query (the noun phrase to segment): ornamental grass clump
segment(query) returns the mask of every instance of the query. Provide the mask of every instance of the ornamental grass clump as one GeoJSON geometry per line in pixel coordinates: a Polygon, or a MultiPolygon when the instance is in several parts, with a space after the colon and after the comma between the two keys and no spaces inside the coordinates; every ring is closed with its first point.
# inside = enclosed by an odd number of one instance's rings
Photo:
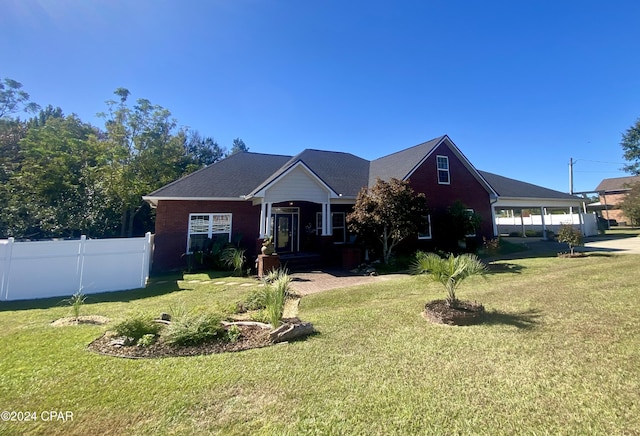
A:
{"type": "Polygon", "coordinates": [[[265,282],[265,305],[264,312],[266,320],[271,324],[273,328],[277,328],[281,323],[284,311],[284,307],[286,299],[290,292],[290,288],[291,278],[286,270],[278,270],[276,277],[269,283],[265,282]]]}
{"type": "Polygon", "coordinates": [[[80,290],[75,293],[68,299],[63,301],[67,303],[71,306],[74,318],[76,323],[79,323],[80,313],[81,309],[85,303],[86,298],[88,297],[84,294],[80,290]]]}
{"type": "Polygon", "coordinates": [[[464,280],[469,277],[475,275],[483,275],[486,271],[486,266],[475,254],[463,254],[456,256],[452,254],[444,258],[434,253],[426,253],[418,251],[412,267],[414,274],[426,274],[434,281],[441,283],[445,288],[447,293],[446,302],[449,307],[456,307],[459,303],[456,293],[457,289],[464,280]]]}

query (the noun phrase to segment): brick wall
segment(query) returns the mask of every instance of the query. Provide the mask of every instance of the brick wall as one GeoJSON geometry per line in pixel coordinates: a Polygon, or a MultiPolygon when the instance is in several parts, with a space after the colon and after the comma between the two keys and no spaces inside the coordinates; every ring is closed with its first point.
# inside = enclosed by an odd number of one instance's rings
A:
{"type": "Polygon", "coordinates": [[[431,217],[433,241],[424,241],[423,245],[444,245],[443,225],[442,220],[446,219],[446,211],[457,199],[482,217],[482,221],[474,239],[477,244],[482,243],[482,237],[493,238],[493,226],[489,194],[480,182],[476,180],[462,162],[446,145],[442,144],[432,154],[412,175],[410,179],[411,186],[415,191],[424,193],[427,198],[427,205],[431,212],[431,217]],[[439,184],[438,179],[436,155],[449,157],[450,184],[439,184]]]}
{"type": "Polygon", "coordinates": [[[186,262],[183,256],[187,247],[187,236],[190,213],[232,213],[232,240],[237,236],[241,236],[241,246],[246,249],[248,258],[256,256],[256,240],[259,235],[259,228],[260,206],[253,206],[250,201],[237,201],[161,200],[158,204],[155,229],[155,244],[153,268],[155,271],[177,269],[184,267],[186,262]]]}

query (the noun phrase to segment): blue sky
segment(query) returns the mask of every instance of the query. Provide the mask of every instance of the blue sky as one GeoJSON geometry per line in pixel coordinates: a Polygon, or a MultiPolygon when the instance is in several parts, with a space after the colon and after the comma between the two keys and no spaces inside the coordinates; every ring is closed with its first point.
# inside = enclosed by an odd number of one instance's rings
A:
{"type": "Polygon", "coordinates": [[[33,100],[43,106],[49,103],[96,125],[103,125],[95,114],[104,110],[116,87],[129,88],[132,99],[145,98],[170,110],[179,123],[197,130],[227,147],[239,136],[253,152],[295,154],[306,148],[344,151],[371,159],[447,134],[478,169],[568,192],[568,159],[577,160],[574,169],[574,191],[593,190],[602,178],[625,176],[620,141],[622,133],[640,117],[639,1],[544,0],[492,1],[403,1],[159,0],[0,0],[0,76],[20,81],[33,100]]]}

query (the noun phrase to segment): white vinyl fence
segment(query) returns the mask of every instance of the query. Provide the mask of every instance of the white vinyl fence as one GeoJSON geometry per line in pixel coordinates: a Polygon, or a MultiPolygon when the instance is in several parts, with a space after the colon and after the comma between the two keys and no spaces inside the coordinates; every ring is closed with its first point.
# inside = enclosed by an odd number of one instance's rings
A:
{"type": "MultiPolygon", "coordinates": [[[[592,213],[575,213],[571,214],[567,213],[565,214],[548,214],[544,215],[544,227],[548,230],[558,233],[562,225],[571,225],[582,231],[583,235],[588,236],[598,235],[598,229],[597,216],[592,213]]],[[[530,230],[542,232],[543,228],[543,216],[538,214],[525,217],[516,216],[508,217],[500,217],[496,218],[497,229],[499,234],[507,234],[521,232],[524,230],[530,230]]]]}
{"type": "Polygon", "coordinates": [[[145,286],[149,275],[153,236],[149,232],[143,238],[88,239],[84,236],[79,240],[24,242],[15,242],[13,238],[0,241],[0,301],[31,299],[59,296],[69,296],[79,291],[85,294],[141,288],[145,286]]]}

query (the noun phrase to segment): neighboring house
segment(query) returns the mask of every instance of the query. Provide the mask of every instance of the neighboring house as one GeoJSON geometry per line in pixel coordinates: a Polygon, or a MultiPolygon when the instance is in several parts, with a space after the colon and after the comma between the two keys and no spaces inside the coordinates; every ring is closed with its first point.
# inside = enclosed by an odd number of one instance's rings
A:
{"type": "Polygon", "coordinates": [[[619,205],[633,185],[640,182],[640,176],[629,176],[625,177],[603,179],[600,184],[595,189],[599,196],[599,202],[590,204],[590,208],[601,211],[600,213],[603,218],[607,220],[615,220],[616,224],[624,225],[631,224],[631,220],[625,216],[619,205]]]}
{"type": "Polygon", "coordinates": [[[237,153],[161,188],[143,198],[157,209],[154,260],[154,269],[172,269],[184,266],[183,254],[201,249],[208,240],[237,241],[247,250],[248,256],[255,257],[264,237],[273,236],[276,250],[280,255],[293,255],[299,253],[323,253],[326,259],[339,259],[339,247],[353,240],[347,228],[346,215],[351,211],[361,188],[374,185],[376,178],[408,180],[414,191],[425,193],[430,211],[428,227],[405,244],[405,248],[433,249],[443,239],[447,208],[458,200],[482,217],[482,222],[475,235],[468,235],[471,241],[479,242],[496,234],[493,204],[499,201],[498,193],[486,178],[491,174],[478,172],[447,135],[371,161],[347,153],[306,149],[294,157],[246,152],[237,153]]]}

